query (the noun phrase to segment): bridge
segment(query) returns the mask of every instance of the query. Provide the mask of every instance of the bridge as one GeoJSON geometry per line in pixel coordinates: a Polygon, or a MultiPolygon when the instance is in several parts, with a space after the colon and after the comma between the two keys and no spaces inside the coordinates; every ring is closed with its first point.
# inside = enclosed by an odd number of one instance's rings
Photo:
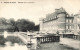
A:
{"type": "MultiPolygon", "coordinates": [[[[68,38],[61,38],[61,37],[55,35],[54,37],[53,35],[41,35],[40,34],[37,36],[37,35],[33,35],[33,36],[32,35],[31,36],[27,34],[27,32],[14,32],[13,34],[8,34],[8,36],[16,36],[19,37],[25,44],[27,46],[28,43],[31,43],[32,44],[31,49],[37,49],[37,45],[38,45],[38,43],[42,43],[40,44],[42,47],[41,49],[44,49],[47,46],[47,47],[51,47],[47,49],[51,49],[52,48],[52,49],[58,49],[58,50],[61,49],[62,50],[60,47],[61,47],[61,45],[64,46],[66,48],[66,46],[63,45],[66,45],[73,48],[79,49],[79,45],[78,44],[80,44],[80,41],[74,40],[68,38]],[[59,49],[55,47],[59,47],[59,49]],[[57,44],[56,42],[58,42],[57,44]],[[53,42],[55,42],[53,43],[53,42]],[[62,44],[60,45],[60,44],[62,44]],[[73,44],[71,45],[71,44],[73,44]],[[48,45],[50,45],[48,46],[48,45]],[[51,42],[52,42],[52,43],[51,42]],[[54,44],[55,43],[55,44],[54,44]],[[54,46],[54,47],[53,46],[54,46]],[[44,48],[43,48],[44,47],[44,48]],[[52,47],[53,47],[53,48],[52,47]]],[[[0,34],[0,35],[4,35],[4,34],[0,34]]],[[[63,48],[63,49],[65,49],[63,48]]],[[[74,50],[74,49],[73,50],[74,50]]]]}
{"type": "MultiPolygon", "coordinates": [[[[73,50],[80,49],[80,47],[79,47],[80,45],[79,44],[80,44],[80,41],[77,41],[78,40],[70,39],[70,38],[61,38],[60,36],[57,36],[57,35],[41,35],[39,34],[39,36],[33,37],[33,36],[31,36],[31,42],[33,44],[33,47],[31,47],[32,49],[37,49],[37,46],[38,44],[41,43],[41,46],[45,47],[47,45],[47,46],[50,45],[50,50],[54,46],[54,47],[59,47],[59,46],[61,47],[60,44],[64,44],[62,46],[66,48],[68,45],[70,48],[75,48],[73,50]],[[58,42],[59,45],[57,46],[56,43],[54,45],[52,45],[52,42],[58,42]],[[65,44],[66,46],[64,46],[65,44]],[[45,43],[43,44],[43,43],[45,43]],[[46,44],[44,45],[44,44],[46,44]],[[49,44],[47,45],[47,44],[49,44]],[[71,45],[71,44],[73,44],[71,45]]],[[[28,38],[30,38],[30,37],[28,37],[27,33],[19,33],[19,35],[18,35],[20,38],[22,38],[23,41],[25,42],[26,45],[28,43],[28,38]],[[24,38],[25,40],[23,40],[24,38]],[[27,39],[27,40],[26,39],[27,39]],[[26,41],[26,42],[25,41],[26,41]]],[[[57,48],[53,48],[53,49],[57,49],[57,48]]],[[[63,50],[60,48],[61,50],[63,50]]]]}
{"type": "MultiPolygon", "coordinates": [[[[38,34],[40,35],[38,36],[32,33],[34,35],[30,35],[26,32],[15,32],[11,34],[9,33],[5,36],[14,36],[18,37],[24,42],[27,47],[28,45],[26,44],[32,44],[31,48],[34,49],[36,49],[39,42],[40,43],[45,43],[54,42],[58,42],[59,40],[59,36],[49,35],[42,35],[38,34]]],[[[5,34],[0,34],[0,35],[4,35],[5,34]]],[[[29,31],[29,33],[30,33],[30,32],[29,31]]]]}
{"type": "MultiPolygon", "coordinates": [[[[32,34],[34,35],[28,35],[27,33],[21,32],[23,33],[18,33],[17,36],[27,45],[29,43],[33,44],[32,45],[31,49],[32,48],[33,49],[37,49],[38,42],[39,43],[44,43],[55,42],[59,42],[60,41],[60,37],[58,36],[50,35],[46,35],[40,36],[39,34],[39,36],[32,34]]],[[[16,31],[16,33],[17,33],[17,32],[16,31]]]]}

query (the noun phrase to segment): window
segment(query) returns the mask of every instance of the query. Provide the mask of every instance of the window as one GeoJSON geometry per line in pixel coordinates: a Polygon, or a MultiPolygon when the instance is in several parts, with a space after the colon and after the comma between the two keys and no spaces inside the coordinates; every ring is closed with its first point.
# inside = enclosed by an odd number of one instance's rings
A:
{"type": "Polygon", "coordinates": [[[70,29],[70,26],[68,24],[68,29],[70,29]]]}
{"type": "Polygon", "coordinates": [[[66,29],[68,29],[68,26],[66,26],[66,29]]]}
{"type": "Polygon", "coordinates": [[[70,28],[71,30],[71,25],[70,28]]]}
{"type": "Polygon", "coordinates": [[[67,24],[68,23],[68,19],[66,19],[67,24]]]}
{"type": "Polygon", "coordinates": [[[57,18],[56,16],[55,19],[57,18]]]}
{"type": "Polygon", "coordinates": [[[72,22],[73,24],[73,20],[72,18],[72,22]]]}
{"type": "Polygon", "coordinates": [[[70,23],[72,23],[72,20],[69,20],[70,23]]]}

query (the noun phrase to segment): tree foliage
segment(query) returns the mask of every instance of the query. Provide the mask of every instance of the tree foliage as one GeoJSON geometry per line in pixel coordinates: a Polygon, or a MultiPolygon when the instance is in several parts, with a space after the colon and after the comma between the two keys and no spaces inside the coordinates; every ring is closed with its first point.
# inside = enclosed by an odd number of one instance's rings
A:
{"type": "Polygon", "coordinates": [[[6,21],[8,20],[4,18],[0,18],[0,24],[5,25],[8,23],[6,21]]]}
{"type": "Polygon", "coordinates": [[[37,25],[34,27],[34,31],[39,31],[39,25],[37,25]]]}
{"type": "Polygon", "coordinates": [[[16,21],[16,25],[19,29],[21,31],[26,31],[29,30],[27,31],[33,30],[34,26],[35,26],[34,22],[24,19],[20,19],[16,21]]]}
{"type": "MultiPolygon", "coordinates": [[[[0,19],[0,24],[5,25],[5,27],[3,27],[9,31],[24,31],[22,32],[28,31],[32,31],[36,28],[38,28],[38,26],[35,26],[35,23],[31,21],[30,21],[27,19],[19,19],[16,21],[15,22],[14,18],[9,19],[1,18],[0,19]]],[[[1,26],[0,25],[0,27],[1,27],[1,26]]]]}

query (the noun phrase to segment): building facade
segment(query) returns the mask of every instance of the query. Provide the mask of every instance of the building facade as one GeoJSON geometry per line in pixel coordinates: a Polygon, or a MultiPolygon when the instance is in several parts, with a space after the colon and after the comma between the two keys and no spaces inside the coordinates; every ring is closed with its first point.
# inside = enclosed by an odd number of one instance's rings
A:
{"type": "Polygon", "coordinates": [[[73,32],[77,33],[80,32],[80,13],[75,15],[74,16],[74,25],[75,25],[74,29],[75,31],[73,32]]]}
{"type": "Polygon", "coordinates": [[[40,31],[42,32],[53,33],[57,33],[55,32],[59,31],[59,33],[67,33],[67,32],[71,33],[69,32],[74,33],[74,25],[75,27],[74,22],[74,15],[70,15],[64,10],[66,9],[60,8],[59,9],[55,9],[55,12],[52,13],[47,15],[46,18],[40,19],[40,31]]]}

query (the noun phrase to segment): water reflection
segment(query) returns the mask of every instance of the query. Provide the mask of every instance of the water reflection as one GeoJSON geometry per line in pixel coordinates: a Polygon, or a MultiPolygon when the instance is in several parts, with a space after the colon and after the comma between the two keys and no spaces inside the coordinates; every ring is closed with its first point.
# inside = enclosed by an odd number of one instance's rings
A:
{"type": "Polygon", "coordinates": [[[4,38],[7,38],[8,34],[7,30],[6,32],[5,30],[4,32],[3,35],[4,33],[4,38]]]}
{"type": "MultiPolygon", "coordinates": [[[[0,50],[29,50],[23,42],[17,37],[11,36],[7,36],[9,37],[5,38],[4,46],[3,44],[0,44],[0,50]]],[[[0,36],[0,37],[4,37],[2,36],[0,36]]],[[[1,40],[3,40],[2,38],[1,40]]]]}
{"type": "Polygon", "coordinates": [[[0,47],[0,50],[28,50],[28,49],[25,45],[21,46],[23,45],[19,45],[16,43],[14,43],[14,46],[11,46],[11,42],[6,42],[6,46],[4,47],[0,47]]]}
{"type": "MultiPolygon", "coordinates": [[[[27,47],[22,41],[21,39],[15,36],[9,36],[6,38],[3,37],[5,36],[0,35],[0,50],[33,50],[29,48],[27,48],[27,47]]],[[[40,43],[41,47],[36,49],[37,50],[78,50],[80,49],[75,49],[65,45],[59,44],[58,42],[54,42],[52,43],[47,43],[41,44],[40,43]]],[[[31,48],[35,48],[36,45],[38,45],[34,43],[31,48]]],[[[36,42],[36,40],[34,39],[30,39],[33,41],[31,42],[36,42]]]]}

